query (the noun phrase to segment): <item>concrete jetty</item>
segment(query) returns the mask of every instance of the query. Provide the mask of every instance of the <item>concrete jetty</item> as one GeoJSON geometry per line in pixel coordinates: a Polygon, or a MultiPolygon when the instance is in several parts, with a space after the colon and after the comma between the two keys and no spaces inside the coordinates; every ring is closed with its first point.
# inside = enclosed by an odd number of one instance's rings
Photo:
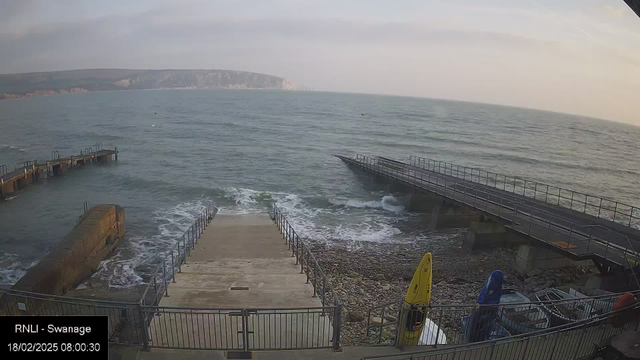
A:
{"type": "MultiPolygon", "coordinates": [[[[472,249],[479,245],[500,243],[521,244],[515,267],[526,273],[534,268],[566,266],[569,261],[592,261],[604,276],[623,278],[628,285],[640,286],[637,274],[640,270],[640,232],[636,227],[640,220],[640,211],[636,207],[600,197],[563,189],[514,177],[417,157],[409,157],[409,163],[378,156],[374,157],[358,155],[354,158],[337,155],[346,164],[360,168],[405,187],[411,194],[410,208],[424,208],[435,216],[447,219],[453,217],[469,221],[466,245],[472,249]],[[437,206],[433,204],[436,198],[437,206]]],[[[438,219],[432,222],[444,223],[438,219]]]]}
{"type": "Polygon", "coordinates": [[[314,296],[313,287],[306,280],[277,227],[266,213],[254,214],[232,215],[218,214],[202,234],[187,260],[169,288],[169,296],[162,299],[159,312],[149,326],[150,347],[207,348],[245,350],[326,347],[331,346],[332,332],[331,321],[323,309],[320,299],[314,296]],[[188,336],[183,336],[179,329],[188,329],[188,336]],[[198,327],[191,329],[194,324],[202,324],[198,327]]]}
{"type": "Polygon", "coordinates": [[[22,162],[20,166],[15,166],[12,172],[6,164],[0,165],[0,199],[5,199],[32,184],[54,176],[59,176],[76,166],[83,166],[92,163],[107,163],[113,160],[118,161],[118,153],[117,146],[114,150],[107,149],[103,149],[99,143],[95,150],[91,147],[81,151],[79,155],[74,155],[66,157],[61,157],[58,151],[52,151],[50,160],[31,160],[22,162]]]}

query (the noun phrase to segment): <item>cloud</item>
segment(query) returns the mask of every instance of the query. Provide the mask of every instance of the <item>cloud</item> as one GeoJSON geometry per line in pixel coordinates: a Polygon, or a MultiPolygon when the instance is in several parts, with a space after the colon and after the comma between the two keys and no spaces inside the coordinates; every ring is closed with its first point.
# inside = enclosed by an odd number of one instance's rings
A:
{"type": "Polygon", "coordinates": [[[604,13],[608,15],[616,18],[620,18],[624,17],[626,13],[626,9],[622,7],[615,7],[607,4],[602,6],[604,13]]]}
{"type": "Polygon", "coordinates": [[[28,14],[32,13],[38,10],[38,5],[39,1],[35,0],[0,0],[0,21],[6,22],[18,19],[24,17],[28,14]]]}
{"type": "MultiPolygon", "coordinates": [[[[605,117],[634,117],[627,104],[632,102],[633,84],[640,81],[640,55],[632,48],[616,47],[605,42],[583,41],[586,37],[561,21],[560,17],[541,10],[485,8],[463,12],[459,19],[465,26],[453,26],[451,21],[386,21],[370,18],[346,19],[324,16],[268,16],[229,9],[217,13],[212,7],[178,7],[174,3],[137,13],[120,11],[114,15],[57,22],[26,23],[0,32],[0,73],[7,73],[85,68],[210,68],[244,70],[277,75],[319,90],[370,92],[448,98],[534,107],[605,117]],[[571,32],[566,38],[555,34],[571,32]]],[[[572,22],[599,37],[605,32],[590,26],[584,14],[572,14],[572,22]]],[[[30,9],[14,10],[27,14],[30,9]]],[[[628,36],[635,36],[631,27],[628,36]]]]}
{"type": "MultiPolygon", "coordinates": [[[[61,52],[72,58],[86,57],[92,54],[108,52],[121,54],[123,61],[128,57],[147,53],[152,54],[157,51],[178,53],[188,47],[196,51],[211,46],[233,49],[264,45],[296,47],[304,43],[312,43],[318,46],[335,46],[346,45],[358,47],[371,46],[387,46],[391,48],[405,46],[428,47],[441,42],[452,46],[480,43],[512,47],[517,50],[550,45],[550,43],[509,34],[431,28],[425,25],[402,23],[373,23],[326,19],[243,19],[215,19],[208,21],[159,21],[156,17],[138,16],[113,16],[89,21],[41,25],[0,35],[0,45],[4,50],[0,55],[0,72],[27,71],[25,59],[40,60],[39,71],[65,67],[51,61],[51,56],[61,52]]],[[[83,67],[92,67],[90,63],[83,67]]]]}

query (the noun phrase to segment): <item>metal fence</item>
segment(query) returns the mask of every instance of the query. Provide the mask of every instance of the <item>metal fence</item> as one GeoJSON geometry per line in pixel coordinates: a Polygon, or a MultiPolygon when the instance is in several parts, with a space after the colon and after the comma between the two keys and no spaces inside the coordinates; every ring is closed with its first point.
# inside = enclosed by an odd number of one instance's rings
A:
{"type": "Polygon", "coordinates": [[[507,338],[496,339],[470,344],[447,346],[440,349],[433,349],[407,352],[394,355],[387,355],[369,356],[362,359],[416,360],[460,360],[464,359],[485,360],[510,360],[514,359],[525,360],[569,360],[580,359],[593,354],[601,350],[608,339],[623,332],[638,330],[638,313],[640,306],[633,306],[576,322],[563,325],[551,330],[542,330],[507,338]]]}
{"type": "MultiPolygon", "coordinates": [[[[540,293],[540,301],[502,303],[498,305],[480,305],[476,304],[456,305],[417,305],[409,307],[400,303],[390,303],[370,308],[367,317],[367,343],[402,347],[406,345],[430,346],[436,347],[478,342],[490,339],[505,338],[536,331],[555,328],[570,323],[596,317],[611,311],[614,303],[623,293],[604,295],[592,297],[555,300],[545,297],[540,293]],[[420,333],[411,332],[412,322],[424,324],[425,331],[420,333]]],[[[503,295],[514,291],[505,288],[503,295]]],[[[640,291],[630,292],[635,295],[640,295],[640,291]]]]}
{"type": "Polygon", "coordinates": [[[640,262],[639,255],[628,237],[605,227],[588,223],[579,223],[571,219],[548,211],[542,207],[536,207],[535,204],[523,202],[516,198],[504,196],[489,189],[471,185],[400,162],[389,159],[357,155],[354,162],[360,166],[373,172],[387,176],[398,181],[445,197],[496,217],[505,221],[512,230],[545,243],[576,259],[598,259],[623,268],[636,268],[640,262]]]}
{"type": "Polygon", "coordinates": [[[339,319],[339,308],[335,306],[300,308],[200,308],[145,306],[140,303],[133,303],[73,298],[11,290],[0,290],[0,315],[103,315],[108,317],[109,343],[152,348],[196,349],[239,350],[243,351],[324,348],[339,347],[339,342],[335,342],[337,328],[331,319],[339,319]]]}
{"type": "Polygon", "coordinates": [[[329,279],[319,264],[309,247],[299,236],[295,230],[288,221],[285,216],[274,202],[271,211],[271,217],[282,234],[285,241],[292,253],[291,256],[296,258],[296,265],[300,265],[300,273],[305,274],[307,283],[311,283],[313,287],[313,297],[318,296],[325,307],[335,307],[337,312],[328,314],[334,323],[334,330],[335,334],[334,345],[338,348],[340,343],[341,321],[341,312],[342,306],[331,286],[329,279]]]}
{"type": "Polygon", "coordinates": [[[212,205],[208,205],[204,210],[199,213],[190,227],[178,240],[174,247],[161,257],[160,262],[152,271],[150,279],[141,297],[141,304],[155,306],[159,304],[162,296],[169,296],[168,287],[168,283],[175,282],[175,274],[181,272],[181,265],[187,262],[187,258],[195,247],[199,238],[218,212],[218,208],[212,205]]]}
{"type": "Polygon", "coordinates": [[[310,349],[315,348],[339,348],[339,343],[336,339],[336,327],[331,319],[338,319],[339,308],[335,306],[324,306],[322,307],[288,308],[191,308],[169,307],[144,307],[145,314],[150,318],[148,329],[148,346],[162,348],[237,350],[241,351],[264,350],[310,349]]]}
{"type": "Polygon", "coordinates": [[[101,315],[108,316],[108,326],[109,342],[126,345],[144,345],[146,340],[145,333],[145,316],[142,305],[138,303],[119,302],[91,299],[82,299],[4,289],[0,289],[0,315],[101,315]]]}
{"type": "Polygon", "coordinates": [[[314,295],[321,299],[323,306],[310,307],[256,308],[219,308],[159,306],[161,298],[168,295],[168,284],[175,281],[175,274],[180,271],[204,230],[213,219],[219,209],[209,205],[197,217],[193,224],[172,249],[162,256],[154,270],[139,302],[122,302],[72,298],[10,290],[0,290],[0,315],[106,315],[109,319],[109,343],[140,346],[148,348],[208,349],[250,351],[255,350],[272,350],[326,348],[340,349],[341,306],[334,294],[327,279],[309,249],[297,236],[291,227],[284,228],[285,218],[276,207],[273,214],[279,214],[277,224],[283,231],[283,236],[301,268],[314,288],[314,295]]]}
{"type": "Polygon", "coordinates": [[[431,159],[414,156],[410,156],[409,161],[410,165],[441,174],[469,181],[527,197],[615,222],[630,227],[636,227],[640,225],[640,208],[617,201],[568,189],[524,179],[518,177],[500,174],[480,169],[453,164],[431,159]]]}

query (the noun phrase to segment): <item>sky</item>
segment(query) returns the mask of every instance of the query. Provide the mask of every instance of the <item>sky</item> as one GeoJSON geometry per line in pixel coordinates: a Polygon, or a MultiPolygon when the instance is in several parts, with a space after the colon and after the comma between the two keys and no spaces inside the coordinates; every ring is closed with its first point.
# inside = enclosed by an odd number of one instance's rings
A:
{"type": "Polygon", "coordinates": [[[0,0],[0,73],[11,73],[89,68],[181,68],[245,70],[275,75],[316,90],[389,94],[492,103],[578,114],[640,125],[640,108],[636,103],[640,86],[640,18],[621,0],[438,0],[179,0],[0,0]]]}

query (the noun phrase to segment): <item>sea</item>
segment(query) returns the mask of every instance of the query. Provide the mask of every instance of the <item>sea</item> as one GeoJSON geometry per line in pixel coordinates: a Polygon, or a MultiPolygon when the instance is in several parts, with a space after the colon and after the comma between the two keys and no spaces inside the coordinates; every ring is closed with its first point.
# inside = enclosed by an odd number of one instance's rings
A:
{"type": "Polygon", "coordinates": [[[349,244],[428,241],[448,241],[456,232],[436,232],[412,226],[415,215],[406,211],[397,195],[360,172],[353,171],[333,155],[375,154],[403,160],[415,155],[527,178],[640,206],[640,127],[573,115],[503,106],[433,99],[342,93],[245,90],[167,90],[100,92],[17,99],[0,102],[0,163],[11,169],[27,160],[46,161],[56,150],[63,156],[74,155],[89,147],[119,148],[119,160],[107,166],[85,166],[25,189],[0,204],[0,287],[15,283],[73,228],[85,204],[116,203],[126,208],[127,237],[113,256],[103,262],[94,277],[116,288],[134,287],[147,281],[150,265],[165,253],[189,227],[195,214],[211,203],[223,213],[236,214],[266,211],[274,202],[281,207],[302,237],[323,242],[349,244]]]}

